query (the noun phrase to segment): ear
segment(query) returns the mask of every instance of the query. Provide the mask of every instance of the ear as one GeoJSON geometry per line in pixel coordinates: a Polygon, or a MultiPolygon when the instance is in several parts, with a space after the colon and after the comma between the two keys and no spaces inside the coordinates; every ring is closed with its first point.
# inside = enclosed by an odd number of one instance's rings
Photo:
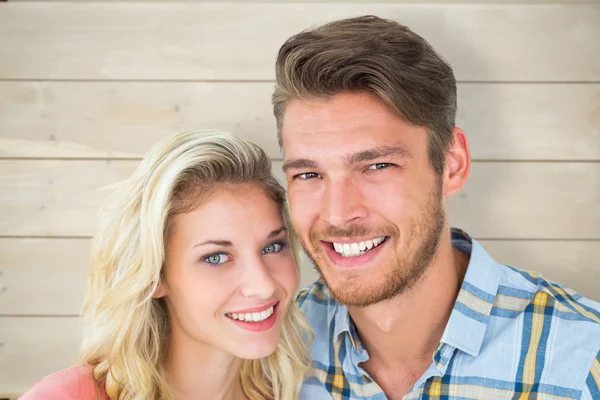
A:
{"type": "Polygon", "coordinates": [[[167,291],[165,287],[164,283],[161,282],[157,287],[153,295],[151,296],[154,298],[161,298],[167,295],[167,291]]]}
{"type": "Polygon", "coordinates": [[[449,196],[459,192],[463,187],[469,175],[471,163],[470,152],[467,139],[465,134],[459,127],[454,127],[453,134],[454,141],[447,154],[446,161],[446,169],[444,175],[444,195],[449,196]]]}

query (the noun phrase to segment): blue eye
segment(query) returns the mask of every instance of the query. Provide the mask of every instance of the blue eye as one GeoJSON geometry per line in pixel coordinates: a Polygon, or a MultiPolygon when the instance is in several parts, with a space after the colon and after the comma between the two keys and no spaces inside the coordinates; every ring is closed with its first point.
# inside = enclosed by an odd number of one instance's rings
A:
{"type": "Polygon", "coordinates": [[[211,265],[218,265],[231,260],[230,256],[224,253],[214,253],[203,258],[203,260],[207,263],[211,265]]]}
{"type": "Polygon", "coordinates": [[[276,253],[280,252],[284,247],[287,244],[284,242],[275,242],[266,246],[261,252],[261,254],[276,253]]]}
{"type": "Polygon", "coordinates": [[[303,180],[307,180],[316,178],[320,177],[320,175],[316,173],[312,172],[308,172],[306,173],[302,173],[295,176],[294,178],[298,178],[303,180]]]}
{"type": "Polygon", "coordinates": [[[375,163],[377,164],[373,164],[368,167],[369,170],[378,170],[387,168],[393,165],[390,163],[375,163]]]}

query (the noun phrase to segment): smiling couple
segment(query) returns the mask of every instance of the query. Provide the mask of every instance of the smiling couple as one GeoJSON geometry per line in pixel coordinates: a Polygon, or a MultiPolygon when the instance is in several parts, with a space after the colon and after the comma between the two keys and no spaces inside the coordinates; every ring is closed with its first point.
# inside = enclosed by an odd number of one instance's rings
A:
{"type": "Polygon", "coordinates": [[[277,84],[272,98],[288,189],[289,212],[284,190],[272,176],[266,153],[250,142],[222,133],[192,132],[160,141],[147,155],[131,178],[116,186],[103,211],[103,222],[95,240],[83,316],[85,326],[80,365],[41,379],[22,399],[372,399],[600,399],[600,305],[540,276],[496,263],[469,234],[449,227],[447,198],[460,191],[468,178],[471,163],[466,134],[455,126],[456,84],[452,70],[421,36],[394,22],[370,16],[337,21],[295,35],[280,48],[276,64],[277,84]],[[296,236],[320,274],[320,279],[297,295],[296,236]]]}

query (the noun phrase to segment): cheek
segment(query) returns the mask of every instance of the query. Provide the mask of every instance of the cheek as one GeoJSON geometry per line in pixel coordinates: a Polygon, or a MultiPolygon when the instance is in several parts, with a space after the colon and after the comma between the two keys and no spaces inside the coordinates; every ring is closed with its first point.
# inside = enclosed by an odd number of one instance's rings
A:
{"type": "Polygon", "coordinates": [[[206,274],[202,274],[195,270],[193,273],[183,274],[179,276],[177,282],[173,282],[170,286],[170,301],[177,314],[186,314],[192,319],[200,313],[205,314],[212,314],[218,311],[224,300],[225,294],[227,291],[227,282],[223,282],[223,279],[217,279],[210,273],[206,274]]]}
{"type": "Polygon", "coordinates": [[[421,189],[414,187],[411,189],[405,185],[400,185],[396,182],[388,182],[376,185],[370,184],[363,185],[361,190],[365,203],[371,211],[380,215],[385,219],[393,221],[403,220],[408,218],[419,210],[419,200],[416,196],[421,189]]]}
{"type": "Polygon", "coordinates": [[[277,263],[270,268],[272,277],[286,293],[288,297],[293,295],[297,287],[298,281],[298,277],[295,263],[291,254],[284,257],[277,263]]]}
{"type": "Polygon", "coordinates": [[[304,237],[307,230],[315,216],[318,216],[319,208],[314,204],[319,203],[313,198],[317,197],[313,194],[303,191],[290,189],[288,193],[288,199],[290,210],[290,214],[293,225],[297,232],[303,237],[304,237]]]}
{"type": "Polygon", "coordinates": [[[288,198],[291,208],[295,208],[297,213],[309,214],[311,213],[318,213],[319,207],[315,206],[321,202],[322,192],[322,186],[318,180],[310,180],[297,183],[292,183],[288,188],[288,198]]]}

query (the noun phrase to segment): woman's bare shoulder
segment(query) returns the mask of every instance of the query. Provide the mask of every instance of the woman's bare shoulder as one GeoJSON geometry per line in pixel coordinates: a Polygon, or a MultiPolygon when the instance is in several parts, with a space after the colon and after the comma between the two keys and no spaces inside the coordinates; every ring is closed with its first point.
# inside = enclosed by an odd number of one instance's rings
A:
{"type": "Polygon", "coordinates": [[[41,379],[37,382],[24,394],[18,399],[25,400],[107,400],[104,390],[97,390],[89,368],[82,366],[75,366],[58,372],[57,372],[41,379]]]}

